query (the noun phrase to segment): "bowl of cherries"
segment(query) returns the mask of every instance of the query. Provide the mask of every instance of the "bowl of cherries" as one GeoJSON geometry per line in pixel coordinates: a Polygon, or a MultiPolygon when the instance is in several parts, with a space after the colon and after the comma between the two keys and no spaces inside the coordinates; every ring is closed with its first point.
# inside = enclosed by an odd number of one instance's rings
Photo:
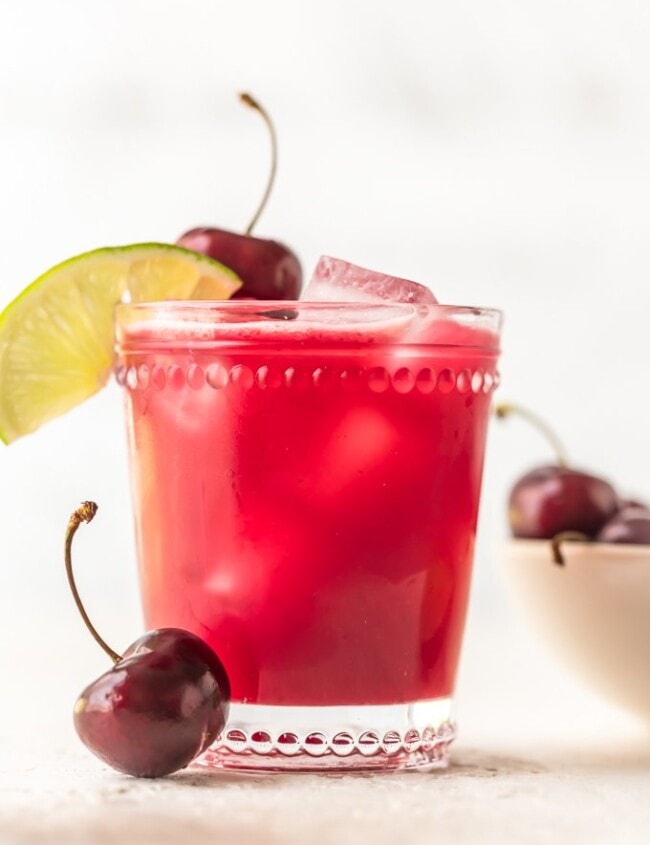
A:
{"type": "Polygon", "coordinates": [[[650,506],[644,502],[622,498],[606,479],[570,466],[555,435],[538,416],[518,406],[505,404],[496,407],[497,418],[519,414],[541,429],[556,448],[556,463],[534,468],[517,480],[509,494],[508,519],[512,536],[501,555],[502,568],[515,599],[530,622],[557,658],[595,691],[650,722],[650,506]]]}

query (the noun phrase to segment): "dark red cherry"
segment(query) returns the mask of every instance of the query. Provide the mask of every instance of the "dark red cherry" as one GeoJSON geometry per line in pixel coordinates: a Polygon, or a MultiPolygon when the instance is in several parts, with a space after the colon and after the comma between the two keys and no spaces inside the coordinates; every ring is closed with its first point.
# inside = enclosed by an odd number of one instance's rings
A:
{"type": "Polygon", "coordinates": [[[629,544],[650,544],[650,510],[642,507],[628,506],[615,515],[601,528],[596,537],[598,542],[629,544]]]}
{"type": "Polygon", "coordinates": [[[277,168],[277,142],[274,126],[266,110],[249,94],[241,94],[240,98],[243,103],[260,113],[268,128],[271,142],[272,154],[270,174],[262,199],[251,221],[243,234],[212,227],[200,227],[191,229],[178,239],[178,244],[207,255],[232,269],[243,280],[243,285],[234,296],[238,298],[249,298],[275,300],[297,300],[302,286],[302,272],[299,260],[289,248],[277,241],[255,237],[251,234],[270,196],[277,168]]]}
{"type": "Polygon", "coordinates": [[[281,243],[221,229],[206,227],[201,227],[190,230],[178,239],[178,244],[207,255],[233,270],[242,280],[244,284],[235,294],[233,298],[248,298],[272,300],[297,300],[302,286],[302,272],[300,264],[294,253],[281,243]]]}
{"type": "Polygon", "coordinates": [[[614,489],[607,481],[587,473],[561,466],[545,466],[530,471],[515,484],[510,495],[508,514],[513,537],[549,539],[562,532],[570,530],[583,533],[589,537],[594,537],[607,520],[617,512],[617,498],[614,489]]]}
{"type": "Polygon", "coordinates": [[[619,509],[620,503],[613,486],[600,477],[569,467],[562,445],[554,432],[541,417],[518,405],[499,404],[494,411],[500,419],[514,414],[525,418],[542,433],[552,446],[557,456],[557,464],[539,467],[530,471],[518,480],[512,489],[509,499],[508,516],[513,536],[520,538],[549,539],[568,531],[593,538],[601,528],[619,509]]]}
{"type": "Polygon", "coordinates": [[[229,688],[223,667],[215,654],[201,639],[186,631],[168,628],[149,632],[133,644],[113,667],[88,686],[77,700],[74,710],[74,724],[80,738],[95,755],[117,770],[138,777],[161,777],[185,767],[217,738],[226,723],[229,705],[229,688]]]}
{"type": "Polygon", "coordinates": [[[136,640],[121,657],[105,643],[89,620],[78,593],[72,571],[71,549],[73,537],[81,522],[91,522],[98,508],[93,502],[86,502],[71,516],[66,534],[65,551],[66,571],[75,602],[91,634],[113,661],[114,665],[85,689],[77,700],[74,710],[74,724],[80,738],[94,754],[117,770],[138,777],[161,777],[186,766],[215,740],[224,728],[229,712],[230,687],[225,669],[212,649],[195,634],[179,629],[165,628],[147,633],[136,640]]]}

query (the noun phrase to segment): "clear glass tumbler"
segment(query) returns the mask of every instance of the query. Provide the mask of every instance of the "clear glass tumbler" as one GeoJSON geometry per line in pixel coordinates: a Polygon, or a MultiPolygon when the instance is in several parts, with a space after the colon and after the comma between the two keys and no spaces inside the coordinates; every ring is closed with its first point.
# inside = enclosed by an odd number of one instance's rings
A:
{"type": "Polygon", "coordinates": [[[249,770],[430,768],[444,765],[454,733],[451,706],[468,598],[490,400],[497,378],[499,312],[461,307],[231,301],[227,302],[172,302],[118,306],[117,379],[125,387],[141,587],[147,626],[177,626],[196,632],[216,650],[229,673],[233,696],[230,720],[218,742],[200,760],[206,765],[249,770]]]}

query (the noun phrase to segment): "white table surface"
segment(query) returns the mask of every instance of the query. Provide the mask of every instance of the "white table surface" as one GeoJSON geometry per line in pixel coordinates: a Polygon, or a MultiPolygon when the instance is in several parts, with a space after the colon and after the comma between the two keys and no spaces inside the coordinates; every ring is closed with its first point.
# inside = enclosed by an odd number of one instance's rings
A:
{"type": "Polygon", "coordinates": [[[646,726],[582,689],[547,657],[506,604],[471,613],[458,695],[459,737],[450,769],[440,773],[342,776],[328,775],[239,776],[190,770],[160,781],[139,781],[116,774],[84,751],[71,728],[70,708],[80,687],[106,668],[101,654],[88,642],[70,608],[49,607],[45,598],[36,598],[39,625],[5,595],[2,605],[9,618],[0,647],[4,677],[0,708],[0,844],[59,843],[63,845],[124,843],[207,843],[288,843],[322,845],[417,843],[583,843],[646,843],[650,841],[650,736],[646,726]]]}

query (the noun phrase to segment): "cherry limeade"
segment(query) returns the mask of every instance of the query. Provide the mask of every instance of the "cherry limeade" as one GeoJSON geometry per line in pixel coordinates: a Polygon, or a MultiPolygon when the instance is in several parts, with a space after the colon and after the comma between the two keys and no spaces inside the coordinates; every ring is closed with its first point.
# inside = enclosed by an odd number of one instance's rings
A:
{"type": "Polygon", "coordinates": [[[498,347],[497,333],[463,318],[479,312],[441,307],[329,305],[294,303],[229,302],[120,307],[118,378],[127,388],[136,519],[144,610],[149,627],[177,626],[196,632],[218,652],[230,677],[234,701],[278,705],[381,705],[451,697],[454,686],[469,588],[487,422],[498,347]]]}

